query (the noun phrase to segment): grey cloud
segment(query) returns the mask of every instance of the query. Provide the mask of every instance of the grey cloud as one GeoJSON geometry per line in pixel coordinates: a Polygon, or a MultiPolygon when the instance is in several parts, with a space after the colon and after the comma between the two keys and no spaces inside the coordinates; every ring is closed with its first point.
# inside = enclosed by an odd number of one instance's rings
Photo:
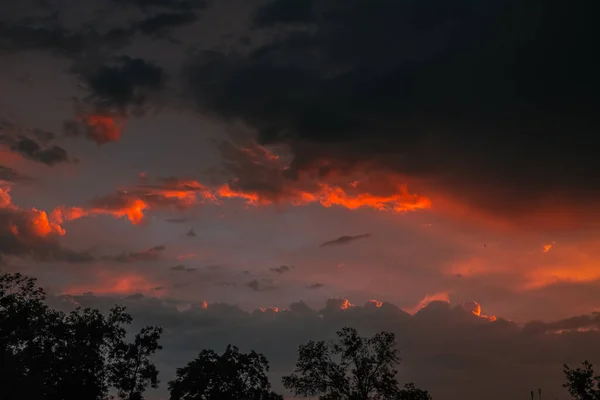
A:
{"type": "Polygon", "coordinates": [[[69,158],[66,150],[60,146],[54,145],[50,145],[46,147],[34,140],[26,136],[16,135],[0,134],[0,144],[3,144],[9,147],[11,151],[21,154],[22,156],[31,160],[51,166],[61,163],[69,162],[69,158]]]}
{"type": "Polygon", "coordinates": [[[291,270],[295,267],[286,265],[282,265],[278,267],[273,267],[269,269],[271,271],[280,274],[291,271],[291,270]]]}
{"type": "MultiPolygon", "coordinates": [[[[566,394],[560,384],[563,380],[561,369],[563,363],[575,365],[586,359],[597,364],[600,351],[600,331],[577,332],[577,328],[600,327],[598,315],[587,315],[549,323],[533,322],[522,326],[500,318],[493,323],[478,317],[458,306],[452,307],[446,303],[434,302],[412,317],[388,302],[376,307],[373,303],[341,310],[331,303],[321,311],[313,310],[303,302],[292,303],[287,310],[276,311],[269,309],[247,312],[234,305],[208,303],[205,309],[202,304],[196,304],[183,312],[176,309],[177,302],[146,297],[127,304],[134,317],[134,324],[158,324],[166,328],[163,342],[164,350],[156,359],[165,367],[161,372],[166,381],[173,376],[176,368],[183,365],[202,349],[209,348],[221,351],[228,343],[263,352],[271,363],[271,375],[277,389],[281,390],[279,378],[293,369],[298,344],[313,340],[324,340],[332,338],[335,331],[344,326],[354,326],[361,335],[370,335],[381,330],[393,331],[396,335],[402,360],[400,367],[400,380],[412,381],[430,391],[434,398],[479,399],[484,392],[489,400],[498,400],[528,395],[532,382],[542,388],[548,398],[562,397],[566,394]],[[503,382],[498,386],[499,376],[503,382]],[[562,328],[564,333],[555,333],[562,328]]],[[[73,297],[80,305],[109,309],[117,299],[88,296],[73,297]]],[[[73,306],[65,302],[63,306],[73,306]]]]}
{"type": "Polygon", "coordinates": [[[357,240],[371,237],[371,235],[369,234],[359,234],[361,235],[349,236],[341,236],[333,240],[327,241],[320,245],[322,247],[334,245],[341,245],[348,244],[352,242],[357,240]]]}
{"type": "Polygon", "coordinates": [[[157,261],[162,257],[163,253],[166,248],[164,245],[159,245],[143,251],[137,252],[123,253],[117,256],[106,256],[102,258],[106,259],[113,260],[117,262],[126,263],[144,262],[153,261],[157,261]]]}
{"type": "Polygon", "coordinates": [[[186,234],[186,236],[191,237],[195,237],[197,236],[194,229],[192,227],[186,234]]]}
{"type": "Polygon", "coordinates": [[[194,272],[198,269],[197,268],[191,267],[185,267],[185,265],[181,264],[179,264],[170,268],[171,271],[180,272],[194,272]]]}
{"type": "Polygon", "coordinates": [[[310,285],[306,288],[313,289],[319,289],[324,287],[324,284],[318,283],[314,283],[310,285]]]}
{"type": "Polygon", "coordinates": [[[180,224],[178,223],[183,223],[188,221],[188,218],[169,218],[165,219],[166,222],[180,224]]]}
{"type": "Polygon", "coordinates": [[[0,181],[17,182],[24,182],[31,181],[34,179],[26,175],[20,173],[14,169],[6,166],[0,165],[0,181]]]}
{"type": "Polygon", "coordinates": [[[145,296],[143,294],[137,293],[125,297],[125,300],[130,300],[135,301],[140,300],[145,298],[145,296]]]}
{"type": "Polygon", "coordinates": [[[189,12],[180,12],[174,13],[161,13],[147,18],[139,22],[139,27],[140,31],[147,35],[158,36],[163,35],[172,28],[188,25],[198,20],[198,16],[189,12]]]}
{"type": "Polygon", "coordinates": [[[245,285],[254,291],[258,292],[272,290],[276,289],[276,286],[272,285],[275,283],[273,281],[265,279],[260,280],[254,279],[245,285]]]}

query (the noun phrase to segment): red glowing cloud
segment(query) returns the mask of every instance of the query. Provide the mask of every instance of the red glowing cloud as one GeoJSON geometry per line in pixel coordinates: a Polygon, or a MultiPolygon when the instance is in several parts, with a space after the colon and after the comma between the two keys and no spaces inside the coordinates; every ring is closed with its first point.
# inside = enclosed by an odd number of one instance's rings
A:
{"type": "Polygon", "coordinates": [[[156,292],[155,288],[159,286],[158,283],[152,281],[142,275],[135,273],[129,273],[122,275],[116,275],[113,273],[103,272],[99,272],[96,277],[97,283],[74,286],[63,291],[63,294],[74,295],[78,295],[90,292],[97,295],[123,295],[139,293],[146,294],[152,293],[156,297],[156,292]]]}
{"type": "Polygon", "coordinates": [[[111,142],[119,141],[125,121],[115,116],[99,114],[91,114],[80,117],[88,129],[88,136],[99,145],[102,145],[111,142]]]}

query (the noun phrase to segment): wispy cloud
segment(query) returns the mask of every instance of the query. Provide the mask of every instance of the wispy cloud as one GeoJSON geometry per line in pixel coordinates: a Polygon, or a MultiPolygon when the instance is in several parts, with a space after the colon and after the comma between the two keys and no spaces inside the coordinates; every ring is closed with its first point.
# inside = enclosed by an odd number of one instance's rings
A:
{"type": "Polygon", "coordinates": [[[321,244],[321,247],[323,247],[335,245],[343,245],[348,244],[354,241],[362,239],[371,237],[371,235],[369,234],[359,234],[361,235],[350,236],[344,235],[346,236],[341,236],[333,240],[328,241],[321,244]]]}

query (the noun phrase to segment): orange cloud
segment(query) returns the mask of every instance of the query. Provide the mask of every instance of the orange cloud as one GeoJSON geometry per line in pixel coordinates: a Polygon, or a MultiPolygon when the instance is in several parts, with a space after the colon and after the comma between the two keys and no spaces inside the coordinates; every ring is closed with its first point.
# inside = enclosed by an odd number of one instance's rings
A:
{"type": "Polygon", "coordinates": [[[361,208],[369,208],[382,211],[405,212],[431,208],[431,202],[429,198],[409,192],[406,181],[398,175],[356,167],[350,169],[323,161],[309,169],[294,172],[290,165],[274,154],[253,142],[246,142],[241,147],[231,142],[224,142],[218,147],[225,160],[224,167],[226,173],[232,175],[232,179],[226,184],[219,187],[216,191],[217,196],[223,198],[241,198],[249,205],[291,204],[297,206],[312,204],[320,204],[325,207],[338,206],[353,210],[361,208]]]}
{"type": "Polygon", "coordinates": [[[427,307],[431,302],[436,301],[442,301],[450,304],[449,295],[447,292],[439,292],[429,295],[428,293],[416,306],[403,310],[407,313],[413,315],[423,308],[427,307]]]}
{"type": "Polygon", "coordinates": [[[91,114],[89,115],[85,115],[81,117],[82,120],[88,128],[88,134],[90,138],[100,145],[101,145],[111,142],[119,141],[125,121],[115,116],[104,114],[91,114]]]}
{"type": "Polygon", "coordinates": [[[64,236],[66,232],[60,224],[60,221],[51,220],[45,211],[34,208],[30,210],[25,210],[13,204],[10,194],[11,186],[0,186],[0,208],[14,215],[13,221],[19,219],[19,223],[11,222],[6,226],[11,233],[17,237],[22,237],[22,233],[25,232],[29,235],[32,235],[43,238],[53,235],[64,236]],[[16,218],[18,216],[21,218],[16,218]]]}
{"type": "Polygon", "coordinates": [[[94,199],[90,207],[74,207],[58,206],[52,213],[54,220],[59,222],[70,221],[84,217],[102,215],[110,216],[114,218],[126,218],[133,224],[139,224],[144,222],[146,212],[153,209],[172,207],[183,210],[202,203],[209,202],[216,203],[217,199],[209,188],[196,181],[190,180],[181,180],[169,178],[156,185],[141,185],[128,190],[123,190],[111,195],[94,199]]]}
{"type": "Polygon", "coordinates": [[[152,293],[156,297],[156,290],[152,290],[158,286],[157,283],[149,280],[145,277],[135,273],[131,273],[120,276],[116,276],[105,272],[99,272],[97,275],[98,282],[93,284],[76,286],[66,289],[62,294],[74,295],[78,295],[91,292],[97,295],[121,295],[139,293],[152,293]]]}
{"type": "Polygon", "coordinates": [[[325,308],[329,310],[347,310],[351,308],[355,307],[348,299],[342,298],[330,298],[326,301],[326,305],[325,308]]]}
{"type": "Polygon", "coordinates": [[[489,320],[491,322],[496,321],[496,316],[488,316],[481,313],[481,306],[478,302],[474,301],[470,301],[468,302],[463,302],[462,304],[462,308],[466,311],[470,312],[474,315],[481,318],[489,320]]]}
{"type": "Polygon", "coordinates": [[[354,210],[360,208],[370,208],[383,211],[405,212],[431,208],[431,201],[425,197],[409,193],[405,184],[398,186],[396,193],[386,196],[375,195],[368,193],[361,193],[356,191],[357,186],[352,187],[353,193],[340,187],[320,182],[316,191],[312,192],[294,188],[288,188],[286,193],[279,198],[273,199],[266,197],[257,191],[246,191],[234,188],[229,184],[222,185],[217,191],[218,197],[231,198],[240,198],[246,200],[246,204],[253,205],[267,205],[279,202],[287,202],[296,206],[318,203],[325,207],[339,206],[354,210]]]}
{"type": "Polygon", "coordinates": [[[550,251],[555,243],[556,242],[551,242],[553,243],[543,245],[543,252],[546,253],[550,251]]]}
{"type": "Polygon", "coordinates": [[[118,207],[105,207],[97,206],[86,209],[79,207],[66,207],[62,206],[55,208],[52,212],[53,218],[61,223],[64,221],[72,221],[86,216],[105,215],[115,218],[126,218],[133,224],[140,224],[144,218],[144,211],[150,208],[150,205],[140,199],[130,198],[125,198],[118,207]]]}
{"type": "Polygon", "coordinates": [[[370,299],[366,304],[365,307],[372,306],[378,308],[382,307],[383,303],[383,302],[374,299],[370,299]]]}
{"type": "Polygon", "coordinates": [[[260,312],[265,313],[277,313],[279,312],[279,308],[277,307],[261,307],[259,308],[260,312]]]}

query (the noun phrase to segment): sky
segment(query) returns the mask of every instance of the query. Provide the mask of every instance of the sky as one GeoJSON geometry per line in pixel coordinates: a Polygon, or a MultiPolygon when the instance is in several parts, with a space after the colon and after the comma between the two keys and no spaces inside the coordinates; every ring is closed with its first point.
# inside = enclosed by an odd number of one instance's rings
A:
{"type": "Polygon", "coordinates": [[[106,310],[115,303],[126,305],[138,323],[164,326],[163,351],[157,358],[162,384],[149,398],[166,398],[166,382],[204,347],[222,350],[229,343],[266,353],[275,390],[281,391],[280,377],[293,369],[297,346],[309,340],[331,338],[336,330],[348,324],[367,336],[385,328],[397,334],[401,361],[399,379],[429,390],[435,399],[502,399],[540,388],[551,398],[566,398],[561,371],[563,363],[600,362],[600,203],[597,66],[592,40],[597,34],[587,2],[547,0],[452,1],[270,0],[25,0],[0,6],[0,270],[36,276],[56,307],[91,306],[106,310]]]}

